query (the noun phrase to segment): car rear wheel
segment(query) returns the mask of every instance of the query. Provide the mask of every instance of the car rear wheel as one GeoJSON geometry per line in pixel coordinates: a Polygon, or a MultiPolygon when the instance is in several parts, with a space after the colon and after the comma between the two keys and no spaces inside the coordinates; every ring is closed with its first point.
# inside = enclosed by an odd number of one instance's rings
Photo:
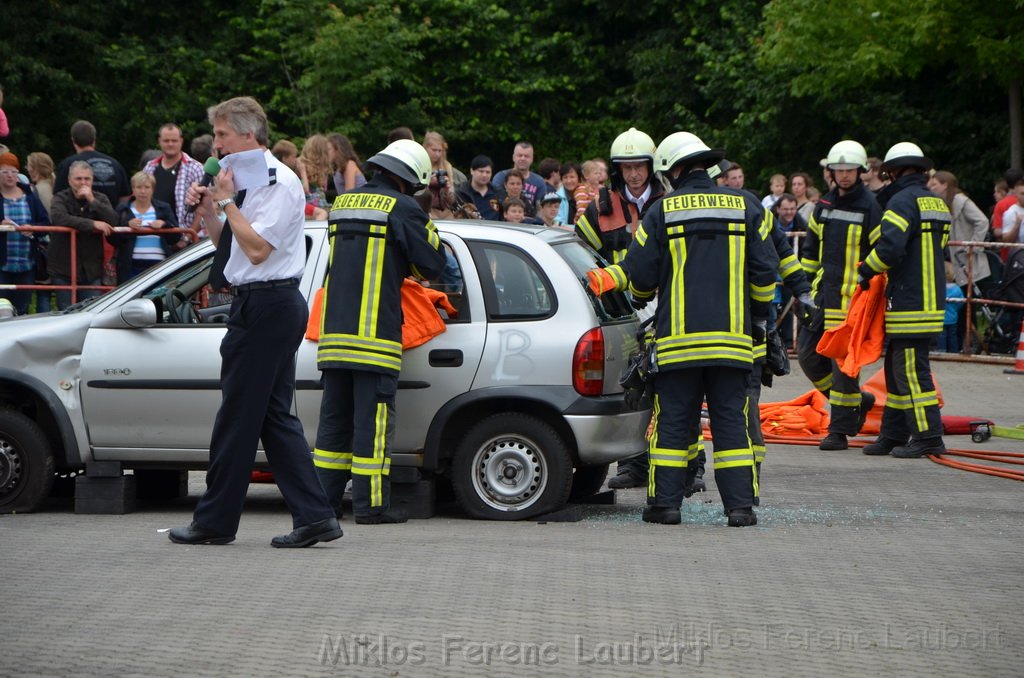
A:
{"type": "Polygon", "coordinates": [[[0,408],[0,513],[21,512],[30,512],[36,509],[48,496],[54,481],[54,460],[49,443],[39,426],[27,416],[13,410],[0,408]]]}
{"type": "Polygon", "coordinates": [[[515,520],[528,518],[560,508],[567,502],[572,482],[572,463],[566,443],[550,425],[535,416],[519,413],[505,413],[488,417],[471,428],[458,447],[453,463],[452,482],[459,503],[469,515],[475,518],[498,520],[515,520]]]}
{"type": "Polygon", "coordinates": [[[598,492],[605,482],[609,468],[609,464],[578,467],[574,472],[569,501],[576,502],[589,498],[598,492]]]}

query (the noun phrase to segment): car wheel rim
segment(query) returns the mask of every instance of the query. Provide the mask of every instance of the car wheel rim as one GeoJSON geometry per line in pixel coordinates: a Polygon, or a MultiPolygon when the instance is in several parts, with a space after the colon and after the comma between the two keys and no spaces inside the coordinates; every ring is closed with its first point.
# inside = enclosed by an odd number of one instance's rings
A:
{"type": "Polygon", "coordinates": [[[490,507],[502,511],[517,511],[529,508],[541,498],[548,481],[548,469],[543,455],[539,453],[537,445],[525,438],[504,436],[492,439],[480,447],[474,458],[473,486],[478,496],[490,507]]]}
{"type": "Polygon", "coordinates": [[[22,466],[20,457],[15,447],[7,440],[0,438],[0,496],[8,494],[17,484],[21,476],[22,470],[22,466]]]}

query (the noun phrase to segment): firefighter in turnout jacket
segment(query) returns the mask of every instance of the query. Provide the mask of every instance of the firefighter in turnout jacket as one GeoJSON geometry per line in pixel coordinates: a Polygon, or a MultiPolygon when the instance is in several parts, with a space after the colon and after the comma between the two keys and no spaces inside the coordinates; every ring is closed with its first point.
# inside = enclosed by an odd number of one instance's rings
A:
{"type": "MultiPolygon", "coordinates": [[[[611,188],[601,188],[598,200],[590,204],[575,226],[576,233],[608,261],[614,263],[624,258],[636,231],[649,206],[665,193],[661,183],[654,178],[654,155],[656,148],[651,137],[633,127],[617,136],[611,145],[610,156],[612,165],[611,188]]],[[[618,463],[617,475],[608,482],[609,488],[618,489],[644,486],[647,481],[647,459],[644,453],[618,463]]]]}
{"type": "MultiPolygon", "coordinates": [[[[779,226],[770,210],[765,210],[762,236],[765,228],[769,229],[770,248],[776,255],[777,272],[784,285],[790,289],[804,313],[816,311],[811,298],[811,286],[793,250],[789,239],[779,226]]],[[[746,394],[748,399],[747,426],[755,461],[755,469],[760,479],[760,470],[766,451],[759,413],[759,403],[762,384],[771,385],[771,378],[773,374],[766,358],[765,344],[754,347],[754,365],[747,386],[746,394]]],[[[685,497],[705,489],[703,478],[706,461],[706,456],[703,441],[698,438],[696,463],[688,465],[685,497]]],[[[709,176],[714,180],[732,165],[727,159],[707,169],[709,176]]],[[[760,203],[752,193],[743,189],[730,189],[743,195],[749,200],[760,203]]],[[[773,330],[772,323],[769,323],[768,333],[770,340],[773,330]]]]}
{"type": "Polygon", "coordinates": [[[693,432],[699,425],[702,403],[706,398],[714,444],[715,475],[730,527],[757,524],[753,508],[757,487],[753,453],[746,428],[746,386],[753,361],[754,345],[763,343],[770,303],[773,297],[776,267],[760,232],[764,216],[759,204],[735,192],[717,187],[705,169],[723,158],[723,150],[709,148],[693,134],[682,132],[668,136],[659,147],[656,166],[670,176],[674,190],[649,209],[625,258],[618,264],[588,272],[591,289],[598,293],[627,287],[639,303],[660,296],[655,314],[657,373],[654,377],[654,419],[649,451],[648,507],[643,512],[644,522],[679,524],[687,467],[696,457],[693,432]]]}
{"type": "Polygon", "coordinates": [[[390,508],[390,448],[395,432],[395,400],[402,357],[402,319],[400,287],[409,274],[422,279],[440,276],[446,261],[435,226],[410,194],[428,183],[432,164],[422,145],[408,139],[394,142],[366,162],[376,171],[373,179],[360,188],[336,197],[329,214],[330,259],[324,294],[317,359],[324,387],[314,458],[315,468],[333,506],[339,513],[346,484],[351,476],[353,505],[356,523],[369,524],[405,522],[405,512],[390,508]]]}
{"type": "Polygon", "coordinates": [[[827,168],[837,185],[818,202],[809,221],[807,235],[801,250],[801,262],[812,282],[812,295],[820,310],[809,317],[798,341],[798,360],[804,372],[818,390],[829,396],[831,414],[828,434],[818,446],[823,450],[843,450],[848,448],[847,436],[857,435],[874,403],[874,396],[860,390],[858,379],[844,374],[836,362],[817,353],[817,345],[825,330],[835,327],[846,319],[857,282],[857,266],[868,254],[881,212],[873,194],[861,183],[860,172],[867,168],[867,152],[857,141],[845,140],[834,144],[826,158],[827,168]]]}
{"type": "Polygon", "coordinates": [[[882,168],[893,178],[893,191],[880,225],[873,249],[859,268],[859,281],[864,287],[874,275],[887,271],[885,330],[888,346],[884,363],[887,394],[879,439],[862,449],[865,454],[912,458],[945,452],[938,399],[929,363],[929,344],[942,330],[946,293],[943,260],[943,252],[948,240],[951,216],[945,201],[926,188],[927,173],[933,164],[916,144],[900,141],[887,152],[882,168]]]}

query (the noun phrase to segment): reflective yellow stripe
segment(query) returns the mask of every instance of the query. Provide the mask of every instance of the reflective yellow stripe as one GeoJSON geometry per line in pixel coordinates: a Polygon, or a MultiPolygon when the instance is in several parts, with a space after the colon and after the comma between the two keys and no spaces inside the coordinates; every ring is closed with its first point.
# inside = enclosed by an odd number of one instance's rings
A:
{"type": "Polygon", "coordinates": [[[813,381],[813,386],[822,393],[829,392],[831,388],[833,379],[831,372],[825,376],[817,381],[813,381]]]}
{"type": "MultiPolygon", "coordinates": [[[[920,238],[922,263],[921,272],[922,306],[925,311],[936,310],[936,285],[934,253],[934,243],[931,233],[922,233],[920,238]]],[[[925,224],[921,224],[924,229],[925,224]]]]}
{"type": "Polygon", "coordinates": [[[592,247],[596,250],[600,250],[602,244],[597,233],[584,214],[576,223],[576,229],[580,236],[592,247]]]}
{"type": "Polygon", "coordinates": [[[755,463],[762,463],[766,455],[766,449],[764,445],[753,444],[752,447],[755,463]]]}
{"type": "Polygon", "coordinates": [[[840,290],[844,309],[848,308],[848,300],[852,297],[857,284],[857,266],[860,260],[860,244],[862,227],[851,223],[846,229],[845,258],[840,290]]]}
{"type": "Polygon", "coordinates": [[[776,286],[774,282],[764,286],[760,286],[753,284],[750,285],[750,292],[752,300],[763,302],[771,302],[774,298],[774,294],[776,286]]]}
{"type": "Polygon", "coordinates": [[[848,407],[859,407],[861,403],[861,395],[859,391],[854,393],[841,393],[834,389],[831,389],[829,397],[829,403],[832,405],[848,407]]]}
{"type": "Polygon", "coordinates": [[[685,449],[682,450],[678,449],[650,447],[649,458],[651,466],[671,467],[676,468],[686,468],[688,464],[689,454],[689,450],[685,449]]]}
{"type": "Polygon", "coordinates": [[[891,210],[887,210],[882,218],[882,223],[887,221],[897,227],[900,231],[905,232],[909,226],[909,222],[904,218],[891,210]]]}
{"type": "MultiPolygon", "coordinates": [[[[745,240],[738,237],[731,237],[727,239],[729,246],[729,302],[730,330],[735,333],[741,333],[746,324],[746,314],[748,306],[744,298],[744,286],[745,280],[741,280],[740,272],[746,270],[745,254],[746,254],[745,240]]],[[[774,285],[769,286],[768,291],[751,284],[751,297],[763,302],[770,302],[774,297],[774,285]]],[[[743,224],[730,224],[738,228],[743,228],[743,224]]]]}
{"type": "MultiPolygon", "coordinates": [[[[364,336],[375,336],[377,332],[377,325],[384,265],[384,257],[386,246],[386,238],[368,238],[364,267],[359,319],[360,334],[364,336]]],[[[386,227],[378,226],[371,226],[371,232],[378,228],[380,233],[386,233],[386,227]]]]}
{"type": "Polygon", "coordinates": [[[686,330],[683,323],[685,315],[684,271],[688,255],[685,238],[680,238],[669,239],[668,246],[672,262],[671,293],[670,297],[672,304],[670,316],[670,326],[669,330],[671,335],[681,335],[686,330]]]}
{"type": "Polygon", "coordinates": [[[887,396],[885,406],[897,410],[904,410],[909,409],[912,405],[912,401],[911,397],[887,392],[887,396]]]}
{"type": "Polygon", "coordinates": [[[918,432],[927,430],[927,424],[925,408],[917,401],[917,397],[922,393],[915,367],[916,350],[913,347],[904,349],[905,373],[907,381],[909,385],[913,413],[918,432]]]}
{"type": "Polygon", "coordinates": [[[642,224],[639,225],[633,239],[638,242],[640,246],[645,246],[647,239],[647,234],[642,224]]]}
{"type": "Polygon", "coordinates": [[[331,452],[317,448],[315,448],[313,454],[314,466],[324,468],[339,470],[350,470],[352,467],[352,461],[353,455],[349,452],[331,452]]]}
{"type": "MultiPolygon", "coordinates": [[[[658,426],[660,411],[660,398],[656,393],[653,400],[652,425],[652,431],[650,439],[648,442],[648,450],[653,449],[658,446],[659,437],[658,434],[658,426]]],[[[648,497],[653,498],[656,496],[656,480],[655,467],[649,464],[648,471],[648,497]]]]}
{"type": "Polygon", "coordinates": [[[604,269],[615,282],[615,290],[621,290],[626,289],[628,282],[626,275],[621,266],[615,264],[604,269]]]}
{"type": "Polygon", "coordinates": [[[754,462],[754,455],[749,447],[744,449],[722,450],[715,450],[713,456],[715,469],[720,469],[749,466],[753,466],[754,462]]]}
{"type": "Polygon", "coordinates": [[[889,265],[882,261],[874,248],[868,255],[865,260],[865,264],[878,274],[886,271],[889,269],[889,265]]]}
{"type": "Polygon", "coordinates": [[[779,276],[785,279],[802,268],[794,253],[789,255],[781,260],[778,268],[779,276]]]}

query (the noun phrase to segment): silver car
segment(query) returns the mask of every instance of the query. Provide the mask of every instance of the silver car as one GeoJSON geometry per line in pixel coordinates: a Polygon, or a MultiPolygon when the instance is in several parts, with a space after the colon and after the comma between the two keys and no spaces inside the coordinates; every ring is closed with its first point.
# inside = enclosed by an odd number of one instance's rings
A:
{"type": "MultiPolygon", "coordinates": [[[[458,314],[446,319],[446,331],[404,354],[399,386],[392,472],[396,495],[404,484],[449,481],[462,508],[473,517],[505,520],[533,517],[600,489],[610,462],[641,452],[650,410],[632,411],[625,404],[618,380],[636,346],[637,319],[623,294],[610,294],[598,299],[585,287],[584,272],[598,264],[597,255],[568,231],[535,226],[447,220],[436,225],[449,255],[449,269],[435,285],[446,291],[458,314]]],[[[107,294],[60,314],[0,320],[0,511],[32,511],[48,494],[56,474],[72,474],[100,462],[117,462],[123,469],[172,471],[206,468],[212,421],[220,403],[219,354],[229,298],[211,293],[206,283],[214,249],[208,241],[194,245],[107,294]]],[[[311,444],[317,430],[321,393],[315,342],[304,341],[298,352],[295,408],[311,444]]],[[[301,287],[309,300],[323,281],[330,247],[325,222],[306,224],[307,264],[301,287]]],[[[267,465],[259,450],[254,465],[267,465]]]]}

